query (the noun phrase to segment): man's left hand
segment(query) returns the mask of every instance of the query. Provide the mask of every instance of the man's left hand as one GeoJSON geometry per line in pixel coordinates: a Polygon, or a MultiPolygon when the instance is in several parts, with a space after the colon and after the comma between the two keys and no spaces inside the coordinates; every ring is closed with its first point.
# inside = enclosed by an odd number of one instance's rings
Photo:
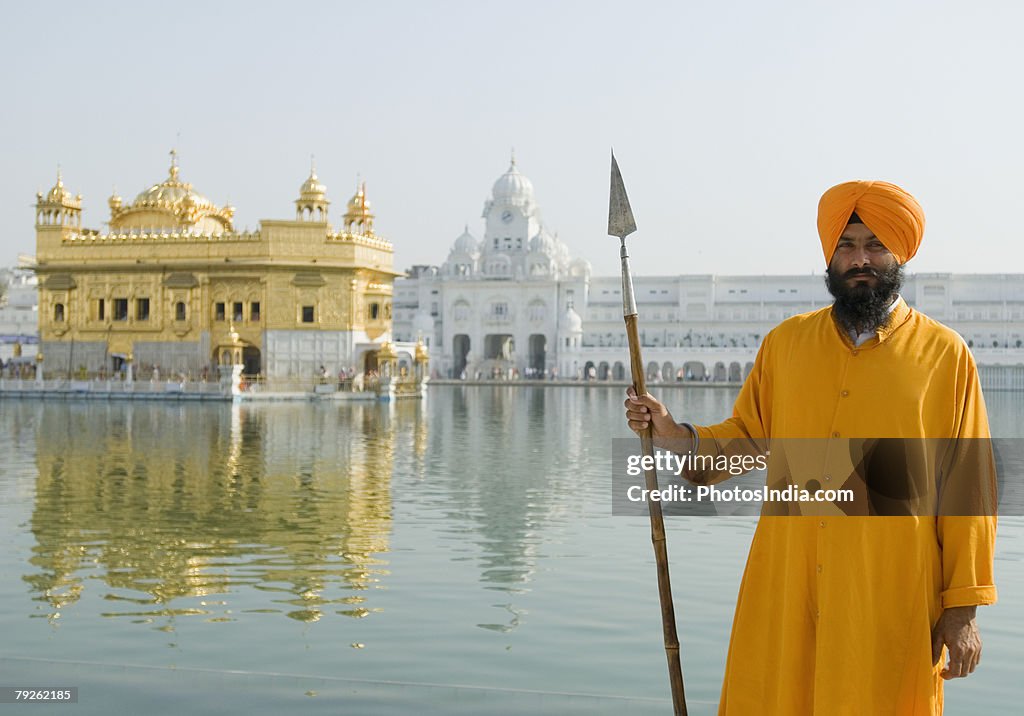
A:
{"type": "Polygon", "coordinates": [[[980,635],[975,619],[976,606],[949,607],[943,611],[932,632],[932,653],[933,665],[939,662],[944,644],[949,650],[949,662],[941,673],[943,679],[966,677],[974,671],[980,661],[982,646],[980,635]]]}

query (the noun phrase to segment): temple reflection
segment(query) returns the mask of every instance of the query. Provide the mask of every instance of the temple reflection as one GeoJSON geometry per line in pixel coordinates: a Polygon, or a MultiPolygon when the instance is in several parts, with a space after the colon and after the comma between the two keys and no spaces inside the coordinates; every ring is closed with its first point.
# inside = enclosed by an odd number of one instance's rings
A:
{"type": "Polygon", "coordinates": [[[38,475],[30,528],[36,539],[30,563],[40,571],[23,576],[51,619],[102,583],[109,616],[153,617],[197,614],[214,619],[237,618],[239,601],[250,611],[281,613],[310,623],[331,612],[361,618],[374,609],[367,591],[384,580],[392,526],[391,485],[395,444],[425,443],[424,428],[407,422],[411,436],[397,435],[391,408],[376,404],[323,407],[307,405],[231,406],[71,402],[33,411],[38,475]],[[253,589],[266,596],[254,604],[253,589]]]}
{"type": "Polygon", "coordinates": [[[589,407],[579,394],[530,388],[517,401],[508,391],[518,389],[498,387],[490,391],[453,390],[448,429],[439,438],[441,451],[446,454],[458,450],[460,457],[459,473],[448,480],[450,531],[460,540],[470,531],[481,552],[478,558],[481,583],[487,588],[508,594],[505,600],[492,605],[500,622],[477,624],[482,628],[506,633],[521,625],[526,611],[514,603],[516,595],[527,592],[542,555],[543,538],[557,523],[565,523],[581,507],[575,493],[578,475],[573,468],[585,447],[581,437],[589,407]],[[494,465],[516,461],[502,474],[495,474],[494,465]],[[548,428],[554,420],[561,426],[557,434],[548,428]]]}

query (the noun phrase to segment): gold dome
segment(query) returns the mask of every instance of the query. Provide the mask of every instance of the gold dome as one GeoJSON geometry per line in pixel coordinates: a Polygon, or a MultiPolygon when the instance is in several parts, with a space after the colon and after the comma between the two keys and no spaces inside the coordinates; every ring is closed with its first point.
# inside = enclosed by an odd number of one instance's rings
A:
{"type": "Polygon", "coordinates": [[[346,231],[352,231],[354,226],[360,233],[373,234],[374,215],[371,211],[371,206],[366,196],[366,185],[363,181],[347,204],[347,210],[343,218],[346,231]]]}
{"type": "Polygon", "coordinates": [[[371,206],[366,197],[365,182],[363,182],[352,197],[347,204],[348,213],[355,214],[368,214],[371,206]]]}
{"type": "Polygon", "coordinates": [[[300,188],[300,197],[295,201],[296,207],[296,221],[314,221],[327,223],[328,219],[328,209],[330,202],[326,196],[326,187],[319,181],[315,169],[315,162],[311,156],[310,174],[300,188]]]}
{"type": "Polygon", "coordinates": [[[392,343],[388,341],[384,341],[380,346],[377,356],[379,361],[389,360],[393,360],[397,359],[397,354],[392,343]]]}
{"type": "Polygon", "coordinates": [[[70,198],[70,194],[64,187],[61,174],[58,170],[57,182],[47,195],[47,201],[54,203],[63,203],[63,201],[70,198]]]}
{"type": "Polygon", "coordinates": [[[192,185],[179,180],[179,169],[176,159],[176,154],[172,151],[172,162],[167,179],[150,187],[137,195],[131,206],[135,208],[178,208],[182,203],[191,208],[217,210],[217,208],[210,200],[194,191],[192,185]]]}
{"type": "Polygon", "coordinates": [[[230,206],[219,207],[207,198],[194,190],[191,184],[180,180],[176,151],[171,150],[172,159],[167,178],[139,193],[130,205],[118,204],[119,197],[113,196],[109,201],[112,212],[111,229],[136,228],[170,228],[216,234],[233,230],[232,223],[234,208],[230,206]]]}
{"type": "Polygon", "coordinates": [[[320,182],[314,170],[311,169],[310,175],[300,188],[300,199],[313,201],[324,200],[326,197],[326,187],[320,182]]]}
{"type": "Polygon", "coordinates": [[[46,203],[62,205],[66,207],[81,208],[81,195],[74,197],[64,186],[60,169],[58,169],[56,184],[51,188],[46,197],[46,203]]]}
{"type": "Polygon", "coordinates": [[[420,338],[416,342],[414,358],[418,362],[426,362],[429,358],[429,351],[420,338]]]}

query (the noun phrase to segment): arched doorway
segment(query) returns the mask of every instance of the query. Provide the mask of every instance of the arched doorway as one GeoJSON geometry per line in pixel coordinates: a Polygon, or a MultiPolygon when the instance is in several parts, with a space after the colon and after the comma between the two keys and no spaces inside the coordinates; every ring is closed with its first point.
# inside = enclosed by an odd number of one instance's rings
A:
{"type": "Polygon", "coordinates": [[[485,336],[485,360],[514,360],[515,350],[514,339],[512,335],[508,334],[489,334],[485,336]]]}
{"type": "Polygon", "coordinates": [[[543,376],[546,366],[546,336],[542,334],[531,334],[528,340],[529,358],[529,362],[528,366],[534,375],[543,376]]]}
{"type": "Polygon", "coordinates": [[[646,377],[649,382],[658,382],[661,380],[660,367],[656,362],[653,361],[648,363],[646,371],[646,377]]]}
{"type": "Polygon", "coordinates": [[[696,380],[701,381],[705,380],[706,370],[704,363],[700,361],[687,361],[683,367],[685,380],[696,380]]]}
{"type": "Polygon", "coordinates": [[[727,377],[727,370],[725,364],[720,361],[715,364],[713,376],[713,380],[717,382],[722,382],[726,381],[727,377]]]}
{"type": "Polygon", "coordinates": [[[613,366],[612,371],[613,379],[617,381],[625,380],[625,368],[622,362],[616,361],[613,366]]]}
{"type": "Polygon", "coordinates": [[[674,365],[671,361],[665,361],[662,365],[661,371],[663,380],[667,382],[675,380],[676,376],[674,365]]]}
{"type": "Polygon", "coordinates": [[[364,375],[368,375],[371,371],[376,372],[378,371],[378,351],[375,350],[364,352],[363,359],[363,369],[364,375]]]}
{"type": "Polygon", "coordinates": [[[262,370],[261,361],[261,353],[259,349],[253,346],[247,346],[243,348],[242,356],[243,366],[243,374],[252,376],[260,374],[262,370]]]}
{"type": "Polygon", "coordinates": [[[467,359],[470,349],[470,337],[465,334],[459,334],[454,336],[453,341],[453,370],[452,377],[457,379],[461,377],[463,372],[467,366],[467,359]]]}
{"type": "Polygon", "coordinates": [[[729,368],[729,381],[736,382],[740,382],[742,379],[741,371],[741,367],[740,363],[736,362],[731,362],[729,368]]]}
{"type": "Polygon", "coordinates": [[[597,375],[599,380],[605,381],[609,379],[610,368],[607,362],[602,361],[599,365],[597,371],[597,375]]]}

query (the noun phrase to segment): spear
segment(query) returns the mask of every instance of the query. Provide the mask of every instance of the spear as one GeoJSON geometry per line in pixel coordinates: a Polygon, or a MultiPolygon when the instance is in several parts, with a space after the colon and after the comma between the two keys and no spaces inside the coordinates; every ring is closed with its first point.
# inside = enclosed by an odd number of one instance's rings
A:
{"type": "MultiPolygon", "coordinates": [[[[612,152],[608,234],[620,238],[620,251],[624,318],[629,348],[632,382],[637,396],[646,395],[646,389],[638,330],[638,316],[625,238],[637,229],[618,165],[612,152]]],[[[687,712],[671,588],[663,515],[660,501],[648,500],[651,528],[651,535],[656,561],[664,643],[668,665],[674,712],[678,716],[686,716],[687,712]]],[[[640,435],[643,455],[654,457],[652,427],[649,425],[640,435]]],[[[646,487],[650,490],[658,490],[657,473],[654,468],[645,470],[646,487]]],[[[647,464],[656,464],[652,458],[647,464]]]]}

